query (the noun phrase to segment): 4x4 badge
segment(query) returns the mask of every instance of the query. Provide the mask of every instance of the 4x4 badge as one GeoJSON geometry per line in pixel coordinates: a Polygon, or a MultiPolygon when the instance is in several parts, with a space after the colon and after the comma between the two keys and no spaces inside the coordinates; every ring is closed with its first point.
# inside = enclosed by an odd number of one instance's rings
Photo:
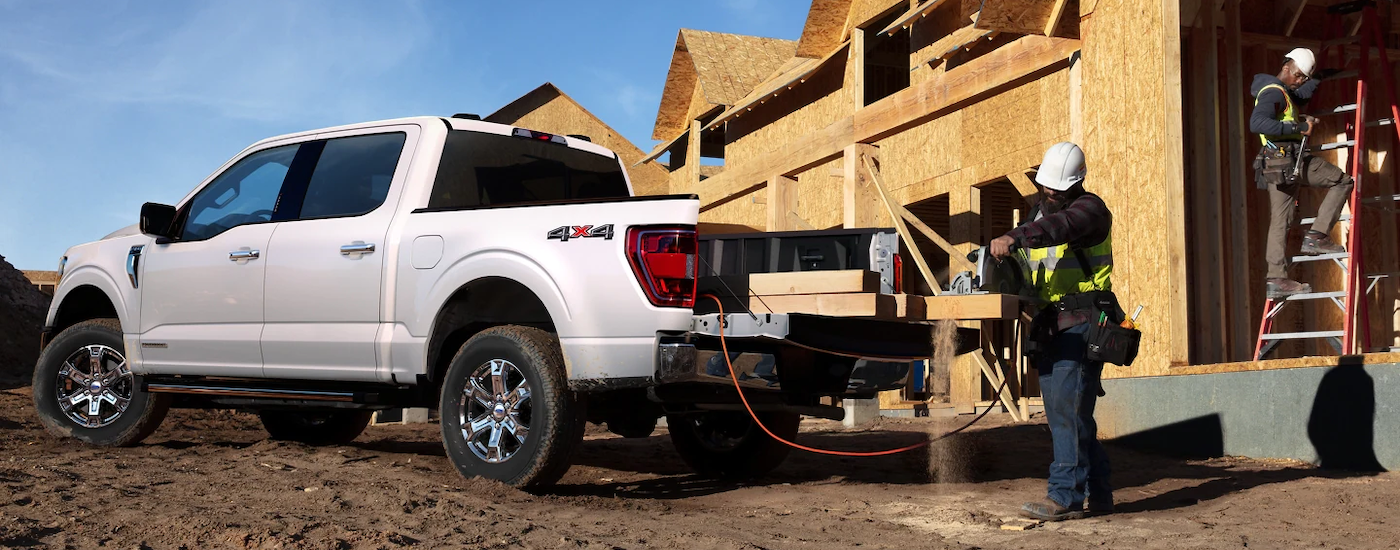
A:
{"type": "Polygon", "coordinates": [[[611,240],[614,236],[614,224],[607,224],[599,226],[586,225],[580,226],[562,226],[549,231],[547,234],[547,239],[552,240],[560,240],[562,243],[575,238],[602,238],[606,240],[611,240]]]}

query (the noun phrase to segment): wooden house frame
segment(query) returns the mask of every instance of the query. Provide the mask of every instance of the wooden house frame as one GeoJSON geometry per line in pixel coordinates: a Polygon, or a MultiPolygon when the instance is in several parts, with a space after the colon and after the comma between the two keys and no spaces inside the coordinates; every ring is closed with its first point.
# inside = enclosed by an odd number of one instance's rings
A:
{"type": "MultiPolygon", "coordinates": [[[[813,0],[804,30],[790,58],[769,62],[772,68],[741,97],[711,98],[682,52],[692,31],[681,31],[653,137],[664,141],[647,158],[707,155],[707,148],[722,147],[723,167],[702,179],[700,171],[672,163],[668,189],[700,195],[702,223],[771,231],[840,227],[889,227],[892,221],[861,166],[870,158],[894,199],[962,250],[971,250],[1008,230],[1038,193],[1031,179],[1047,147],[1070,140],[1084,148],[1089,162],[1088,189],[1102,196],[1114,213],[1115,289],[1125,306],[1146,306],[1139,323],[1145,330],[1140,357],[1132,367],[1106,369],[1105,378],[1135,378],[1338,364],[1334,352],[1309,342],[1278,350],[1290,359],[1250,361],[1263,304],[1263,245],[1269,203],[1248,167],[1259,145],[1248,132],[1248,83],[1254,72],[1277,73],[1284,52],[1296,46],[1320,47],[1325,0],[813,0]],[[904,62],[908,79],[893,70],[904,62]]],[[[1372,270],[1399,271],[1395,215],[1375,214],[1364,238],[1372,270]]],[[[1400,317],[1396,284],[1391,279],[1370,296],[1372,342],[1395,346],[1400,317]]],[[[1372,130],[1370,195],[1394,194],[1397,175],[1389,151],[1396,143],[1393,129],[1372,130]]],[[[953,371],[952,400],[963,405],[987,400],[991,392],[975,367],[965,363],[953,371]]],[[[1330,304],[1302,308],[1285,322],[1306,328],[1340,324],[1330,304]]],[[[1320,288],[1342,284],[1335,273],[1297,270],[1294,274],[1320,288]]],[[[948,264],[948,255],[925,241],[914,243],[937,263],[948,264]]],[[[1387,40],[1395,42],[1391,3],[1381,2],[1387,40]]],[[[1394,363],[1400,354],[1379,353],[1355,359],[1364,363],[1394,363]]],[[[1317,201],[1308,194],[1299,216],[1315,211],[1317,201]]],[[[1385,97],[1377,90],[1371,103],[1379,118],[1385,97]]],[[[1024,370],[1005,375],[1033,387],[1024,370]]],[[[946,285],[946,269],[935,276],[946,285]]]]}

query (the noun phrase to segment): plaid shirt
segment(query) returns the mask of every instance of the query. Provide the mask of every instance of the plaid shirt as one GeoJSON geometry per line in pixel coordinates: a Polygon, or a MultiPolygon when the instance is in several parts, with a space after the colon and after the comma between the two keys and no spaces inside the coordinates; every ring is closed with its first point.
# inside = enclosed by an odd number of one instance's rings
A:
{"type": "MultiPolygon", "coordinates": [[[[1112,215],[1102,199],[1091,193],[1084,193],[1058,212],[1046,215],[1040,215],[1035,219],[1009,231],[1006,235],[1015,239],[1017,245],[1024,249],[1045,248],[1069,243],[1077,248],[1086,249],[1099,244],[1109,237],[1112,225],[1112,215]]],[[[1041,210],[1038,204],[1036,212],[1041,210]]]]}

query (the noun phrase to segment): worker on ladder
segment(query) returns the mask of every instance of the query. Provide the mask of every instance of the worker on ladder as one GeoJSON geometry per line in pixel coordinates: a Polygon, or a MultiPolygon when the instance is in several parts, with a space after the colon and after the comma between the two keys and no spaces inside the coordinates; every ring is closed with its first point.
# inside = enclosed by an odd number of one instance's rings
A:
{"type": "Polygon", "coordinates": [[[1279,75],[1257,74],[1250,90],[1256,101],[1250,120],[1250,131],[1259,134],[1262,146],[1254,162],[1257,187],[1268,190],[1271,205],[1270,225],[1266,247],[1266,297],[1277,299],[1313,291],[1310,285],[1288,278],[1287,236],[1294,219],[1298,191],[1303,185],[1328,189],[1312,226],[1303,239],[1300,253],[1309,255],[1341,253],[1347,251],[1328,237],[1350,195],[1353,185],[1353,178],[1340,168],[1305,151],[1305,137],[1313,133],[1317,119],[1299,112],[1313,96],[1320,81],[1336,71],[1318,71],[1318,79],[1313,79],[1315,56],[1308,48],[1297,48],[1288,53],[1279,75]]]}
{"type": "Polygon", "coordinates": [[[1005,259],[1017,247],[1025,252],[1030,279],[1042,307],[1031,324],[1028,351],[1037,370],[1053,447],[1046,500],[1024,504],[1021,515],[1047,521],[1083,518],[1086,510],[1095,514],[1112,512],[1113,502],[1107,453],[1097,439],[1097,427],[1093,417],[1097,396],[1102,395],[1100,381],[1104,362],[1090,360],[1087,340],[1091,327],[1103,322],[1121,323],[1124,317],[1111,291],[1112,253],[1112,215],[1103,200],[1083,188],[1086,171],[1084,152],[1073,143],[1061,142],[1049,148],[1035,177],[1042,196],[1027,222],[990,242],[990,254],[1005,259]]]}

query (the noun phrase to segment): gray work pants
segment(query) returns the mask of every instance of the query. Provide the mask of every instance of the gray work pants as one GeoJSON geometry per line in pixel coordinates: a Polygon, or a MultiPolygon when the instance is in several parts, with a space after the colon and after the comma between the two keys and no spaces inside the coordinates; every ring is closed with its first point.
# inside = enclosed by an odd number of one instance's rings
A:
{"type": "Polygon", "coordinates": [[[1325,234],[1330,232],[1337,221],[1343,206],[1349,198],[1353,187],[1353,178],[1336,166],[1318,157],[1307,155],[1304,159],[1305,168],[1302,181],[1292,185],[1267,185],[1271,206],[1271,219],[1266,248],[1267,278],[1287,278],[1288,256],[1286,249],[1288,230],[1293,225],[1298,189],[1303,186],[1328,188],[1327,192],[1321,204],[1311,229],[1325,234]]]}

